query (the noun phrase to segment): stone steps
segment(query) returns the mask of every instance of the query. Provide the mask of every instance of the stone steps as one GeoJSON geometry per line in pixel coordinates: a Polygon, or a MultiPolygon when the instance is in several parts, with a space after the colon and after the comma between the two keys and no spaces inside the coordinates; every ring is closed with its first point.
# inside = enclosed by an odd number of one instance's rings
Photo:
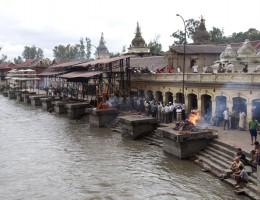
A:
{"type": "MultiPolygon", "coordinates": [[[[229,169],[230,166],[233,161],[237,148],[228,145],[220,141],[216,140],[215,140],[207,146],[204,150],[199,152],[196,156],[197,159],[194,161],[198,164],[201,165],[204,169],[209,171],[215,175],[219,177],[225,177],[224,179],[220,179],[233,187],[236,182],[232,176],[226,176],[231,173],[229,169]]],[[[245,195],[251,198],[252,199],[260,199],[259,194],[257,194],[257,174],[254,170],[249,176],[249,183],[245,184],[245,186],[241,189],[235,190],[236,193],[245,195]]],[[[248,169],[250,171],[250,166],[246,166],[248,169]]]]}

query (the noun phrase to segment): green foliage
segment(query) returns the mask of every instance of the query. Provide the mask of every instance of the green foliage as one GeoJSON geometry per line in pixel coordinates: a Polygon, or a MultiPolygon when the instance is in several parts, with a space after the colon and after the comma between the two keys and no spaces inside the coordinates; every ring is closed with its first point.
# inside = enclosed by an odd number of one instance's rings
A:
{"type": "Polygon", "coordinates": [[[124,45],[122,49],[122,53],[125,53],[126,51],[126,45],[124,45]]]}
{"type": "Polygon", "coordinates": [[[160,53],[161,51],[162,53],[162,46],[159,41],[160,35],[155,35],[155,38],[151,41],[150,42],[148,45],[148,46],[150,49],[150,53],[156,55],[160,53]]]}
{"type": "Polygon", "coordinates": [[[111,58],[120,56],[120,53],[118,52],[112,53],[114,52],[111,52],[109,53],[110,57],[111,58]]]}
{"type": "Polygon", "coordinates": [[[227,42],[226,41],[226,37],[224,35],[224,31],[219,29],[220,28],[212,27],[212,30],[209,31],[210,36],[210,40],[211,42],[219,44],[227,42]]]}
{"type": "MultiPolygon", "coordinates": [[[[211,42],[216,44],[233,43],[244,42],[247,38],[251,41],[258,40],[260,40],[260,31],[256,30],[257,29],[251,28],[245,32],[233,33],[232,35],[228,36],[224,36],[224,32],[223,28],[222,30],[216,27],[212,27],[212,28],[213,29],[208,31],[210,35],[210,40],[211,42]]],[[[187,37],[187,41],[189,39],[193,39],[194,34],[198,29],[200,24],[199,20],[190,19],[185,21],[187,37]]],[[[176,30],[178,31],[174,32],[171,36],[176,40],[174,40],[174,44],[184,44],[185,39],[185,35],[184,31],[176,30]]]]}
{"type": "MultiPolygon", "coordinates": [[[[186,36],[187,36],[186,40],[190,39],[188,38],[192,39],[195,32],[198,30],[200,22],[199,20],[190,19],[185,21],[186,31],[186,36]]],[[[174,43],[177,44],[184,44],[185,40],[185,32],[181,30],[178,30],[171,35],[175,39],[174,43]]],[[[185,31],[184,27],[183,28],[185,31]]]]}
{"type": "Polygon", "coordinates": [[[231,33],[233,34],[227,37],[227,41],[230,43],[242,42],[246,40],[247,39],[251,40],[249,41],[260,40],[260,31],[257,30],[253,28],[250,28],[249,30],[245,32],[233,33],[231,33]]]}
{"type": "Polygon", "coordinates": [[[57,59],[63,59],[67,60],[72,59],[81,59],[79,60],[86,59],[90,59],[91,51],[91,41],[90,39],[86,37],[85,40],[82,38],[80,38],[79,43],[80,44],[70,45],[72,44],[65,45],[61,45],[55,46],[53,50],[54,56],[57,59]]]}
{"type": "Polygon", "coordinates": [[[22,62],[23,61],[21,56],[16,57],[18,58],[14,58],[14,64],[18,64],[22,62]]]}
{"type": "Polygon", "coordinates": [[[22,55],[24,59],[31,59],[42,58],[44,57],[43,50],[40,48],[38,48],[33,45],[32,47],[26,46],[25,45],[24,50],[22,54],[22,55]]]}
{"type": "Polygon", "coordinates": [[[91,45],[92,47],[90,38],[86,37],[85,39],[86,43],[86,58],[89,59],[90,59],[91,55],[91,45]]]}
{"type": "Polygon", "coordinates": [[[7,55],[2,54],[0,60],[0,64],[5,63],[7,58],[7,55]]]}

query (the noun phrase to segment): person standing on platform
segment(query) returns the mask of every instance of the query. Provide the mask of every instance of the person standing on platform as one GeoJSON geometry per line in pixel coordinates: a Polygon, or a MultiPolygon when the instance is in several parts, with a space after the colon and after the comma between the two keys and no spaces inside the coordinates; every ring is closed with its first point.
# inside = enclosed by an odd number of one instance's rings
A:
{"type": "Polygon", "coordinates": [[[240,131],[244,131],[245,129],[245,120],[246,116],[245,112],[244,112],[241,110],[240,109],[239,116],[239,129],[240,131]]]}
{"type": "Polygon", "coordinates": [[[177,121],[181,121],[182,119],[182,110],[181,106],[178,106],[176,110],[177,120],[177,121]]]}
{"type": "Polygon", "coordinates": [[[197,64],[195,62],[193,66],[192,65],[193,73],[198,73],[198,68],[199,68],[197,64]]]}
{"type": "Polygon", "coordinates": [[[224,131],[227,125],[228,131],[230,127],[230,118],[229,120],[230,116],[229,108],[225,108],[227,109],[223,112],[224,124],[224,131]]]}
{"type": "Polygon", "coordinates": [[[255,118],[254,116],[253,116],[249,123],[249,128],[251,139],[251,145],[254,145],[254,141],[255,143],[257,139],[257,134],[258,122],[255,118]]]}

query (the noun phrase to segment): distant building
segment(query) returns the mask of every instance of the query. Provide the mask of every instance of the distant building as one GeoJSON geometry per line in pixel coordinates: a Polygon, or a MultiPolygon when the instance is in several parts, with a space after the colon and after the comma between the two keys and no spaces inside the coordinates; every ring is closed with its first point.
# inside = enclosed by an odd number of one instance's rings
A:
{"type": "Polygon", "coordinates": [[[4,80],[6,76],[8,71],[9,71],[15,67],[15,64],[11,63],[2,63],[4,64],[0,64],[0,81],[3,81],[4,80]]]}
{"type": "Polygon", "coordinates": [[[105,43],[103,33],[101,34],[101,38],[99,42],[99,46],[98,46],[94,55],[95,55],[95,59],[106,59],[110,57],[109,52],[106,46],[105,47],[105,43]]]}
{"type": "Polygon", "coordinates": [[[128,49],[128,54],[138,54],[139,56],[148,55],[150,54],[150,50],[147,45],[145,41],[142,37],[141,32],[141,30],[139,26],[139,24],[137,21],[137,26],[136,30],[135,37],[132,41],[132,42],[129,48],[128,49]]]}

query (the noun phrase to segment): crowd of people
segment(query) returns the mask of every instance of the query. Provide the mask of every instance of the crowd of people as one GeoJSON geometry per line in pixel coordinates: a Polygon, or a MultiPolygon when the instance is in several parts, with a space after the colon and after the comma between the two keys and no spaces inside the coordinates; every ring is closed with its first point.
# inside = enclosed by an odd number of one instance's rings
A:
{"type": "Polygon", "coordinates": [[[131,98],[131,105],[132,109],[138,111],[136,112],[142,113],[148,116],[154,117],[155,118],[161,123],[167,123],[165,124],[171,123],[174,121],[178,121],[186,119],[185,118],[185,110],[186,108],[185,104],[184,104],[177,102],[170,102],[166,104],[163,104],[162,102],[154,100],[149,101],[145,98],[135,96],[131,98]]]}
{"type": "MultiPolygon", "coordinates": [[[[235,68],[234,70],[234,65],[230,62],[226,63],[228,64],[224,63],[219,63],[218,70],[217,68],[217,73],[229,73],[238,72],[235,68]]],[[[248,65],[249,64],[245,64],[241,71],[243,73],[247,73],[249,72],[248,65]]],[[[260,65],[257,65],[254,71],[252,72],[259,73],[260,71],[260,65]]]]}

